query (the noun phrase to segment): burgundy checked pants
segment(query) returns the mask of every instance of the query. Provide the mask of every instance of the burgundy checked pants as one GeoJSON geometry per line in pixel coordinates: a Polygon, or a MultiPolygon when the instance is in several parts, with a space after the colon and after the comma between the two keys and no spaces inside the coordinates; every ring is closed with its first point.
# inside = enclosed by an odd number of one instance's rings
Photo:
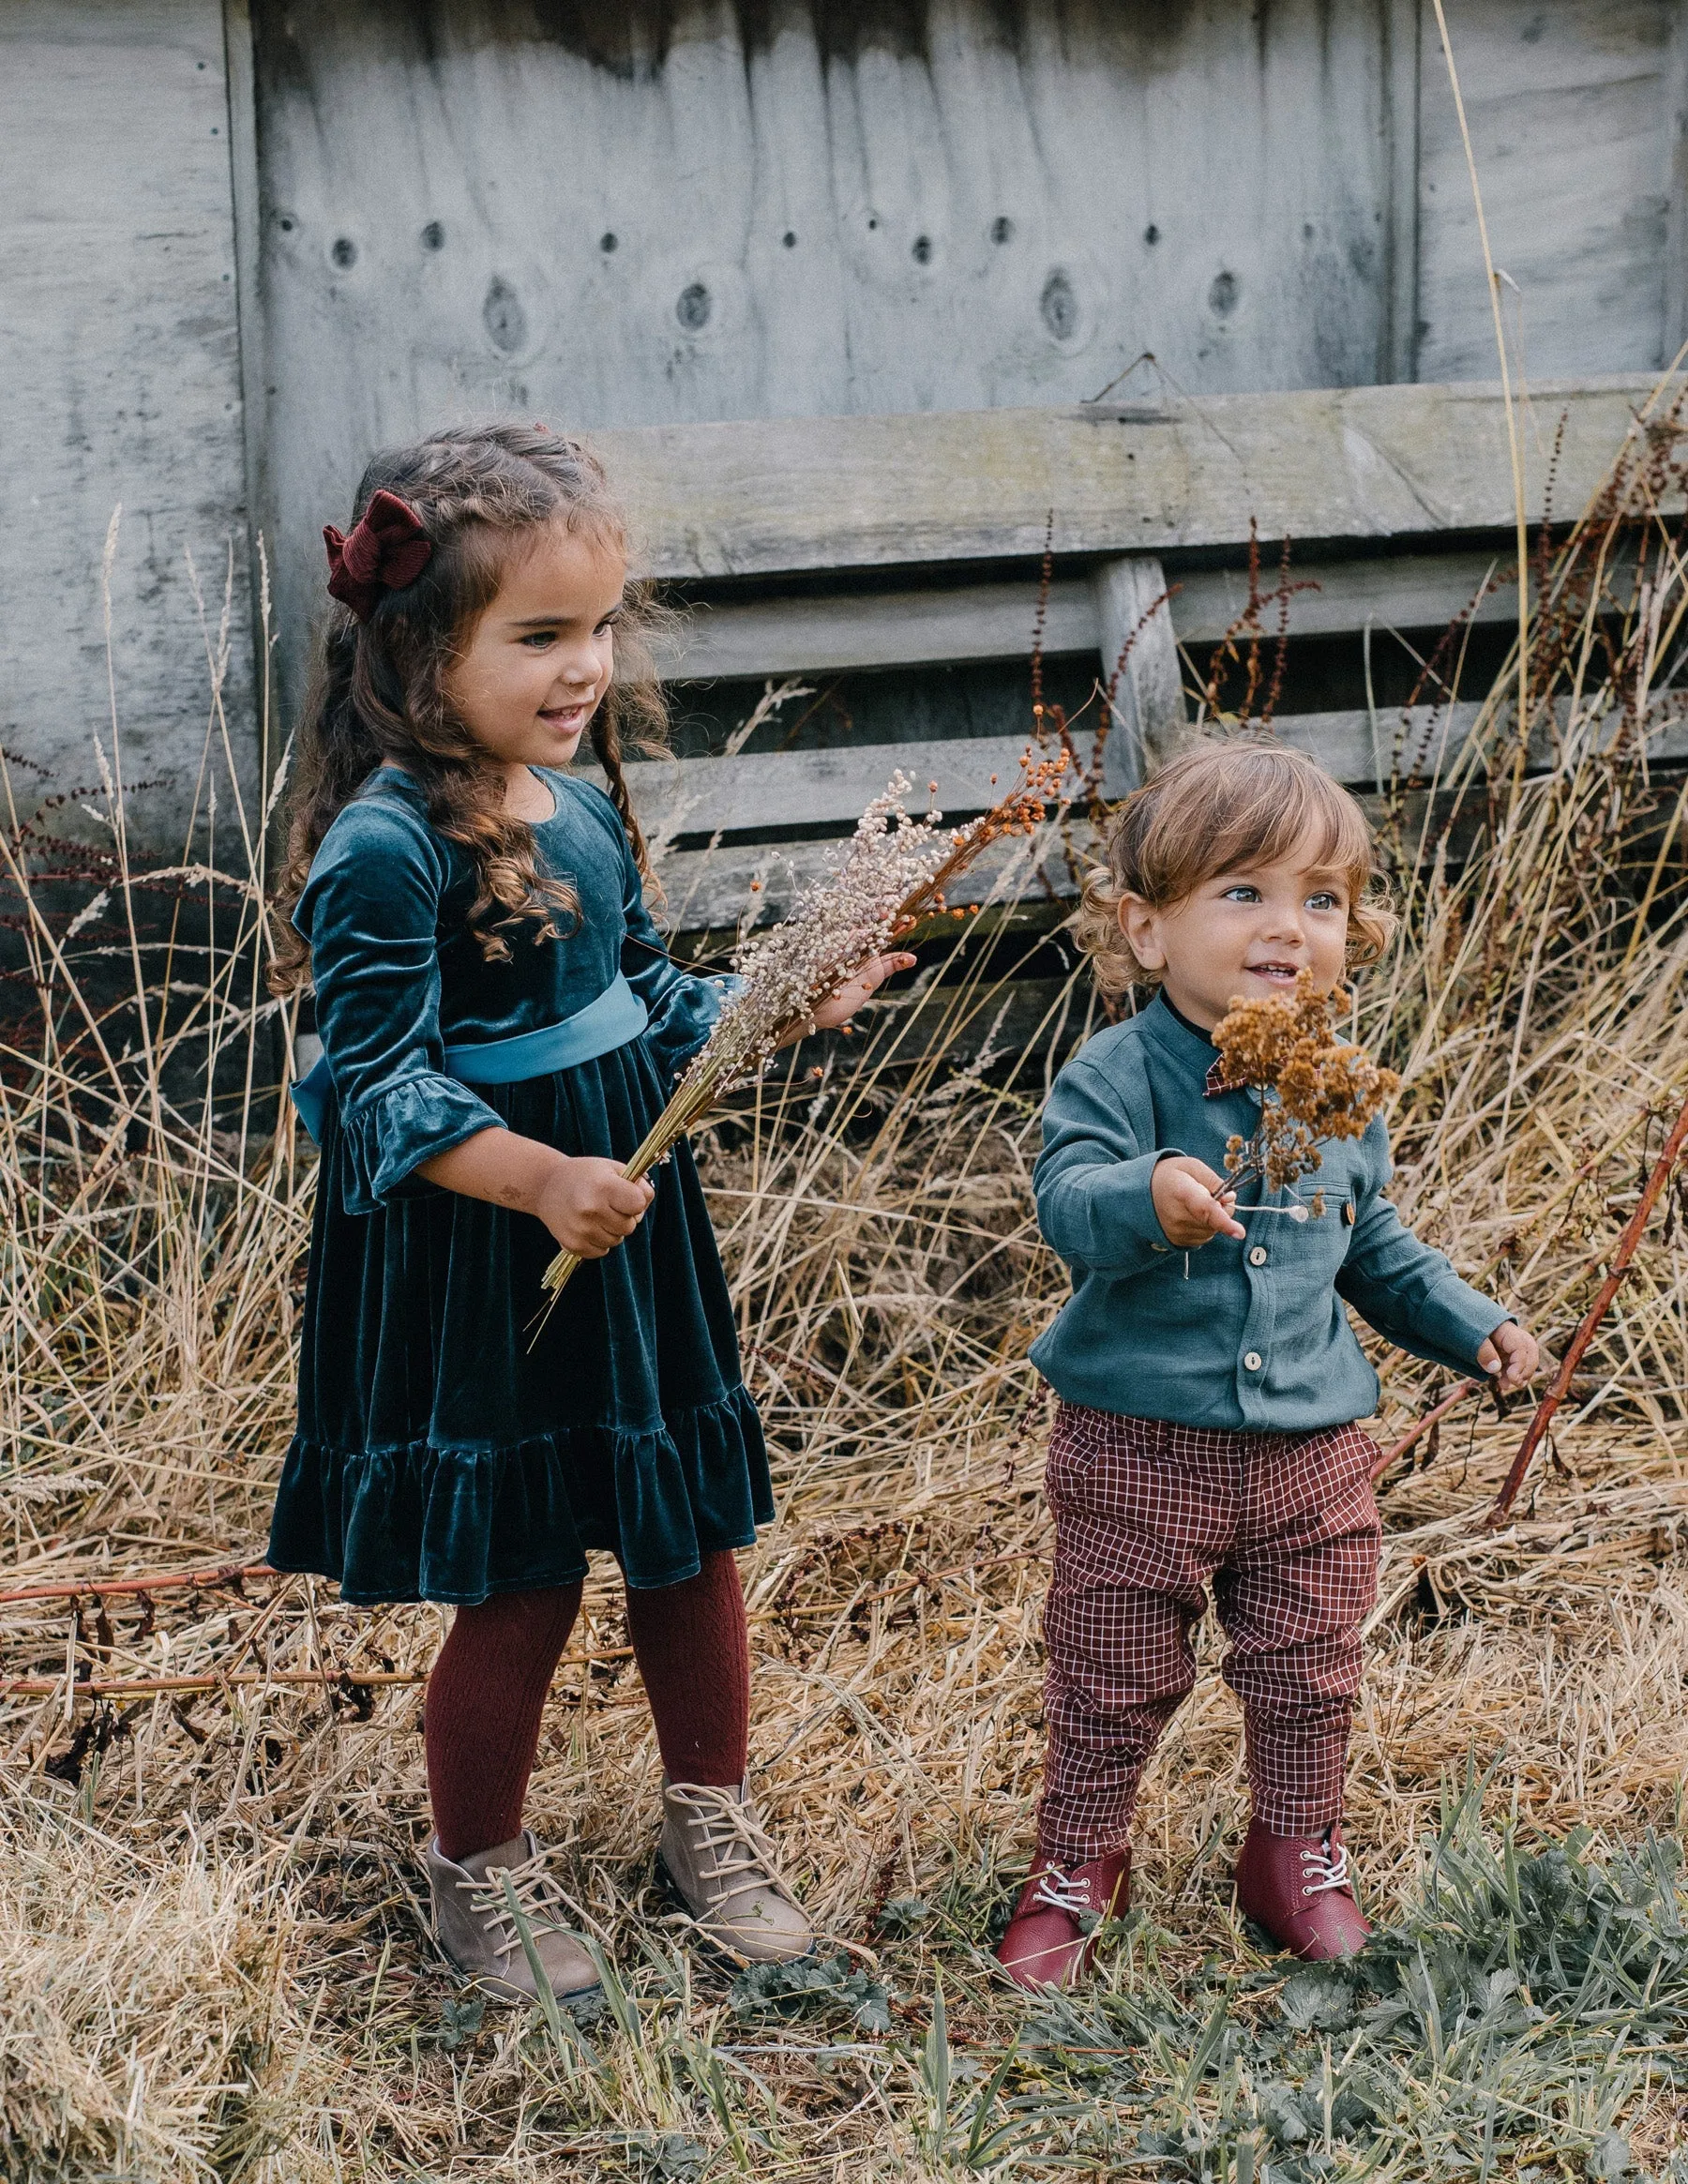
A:
{"type": "Polygon", "coordinates": [[[1058,1541],[1046,1610],[1047,1754],[1039,1818],[1039,1848],[1064,1863],[1083,1862],[1124,1846],[1141,1774],[1166,1725],[1195,1683],[1192,1634],[1205,1609],[1207,1581],[1230,1647],[1221,1671],[1243,1703],[1253,1813],[1274,1834],[1312,1836],[1341,1816],[1348,1741],[1361,1669],[1361,1626],[1376,1600],[1380,1527],[1369,1475],[1377,1446],[1354,1424],[1302,1435],[1231,1432],[1150,1421],[1060,1404],[1046,1474],[1058,1541]]]}

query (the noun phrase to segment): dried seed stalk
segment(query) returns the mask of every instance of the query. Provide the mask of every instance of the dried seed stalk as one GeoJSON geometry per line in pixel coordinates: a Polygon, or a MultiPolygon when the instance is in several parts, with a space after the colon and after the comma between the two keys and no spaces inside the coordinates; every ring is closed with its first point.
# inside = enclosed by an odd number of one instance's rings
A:
{"type": "MultiPolygon", "coordinates": [[[[992,842],[1013,834],[1032,835],[1044,819],[1068,763],[1065,753],[1044,759],[1030,747],[1020,760],[1020,777],[1013,790],[971,825],[945,831],[935,810],[915,821],[902,806],[912,784],[899,771],[863,814],[841,862],[823,880],[800,892],[787,919],[749,938],[734,954],[734,966],[744,984],[727,1002],[704,1048],[690,1063],[656,1124],[625,1166],[634,1181],[653,1167],[735,1087],[757,1075],[784,1043],[855,972],[945,907],[944,891],[992,842]]],[[[552,1259],[543,1278],[549,1311],[581,1261],[565,1250],[552,1259]]]]}
{"type": "MultiPolygon", "coordinates": [[[[1232,1136],[1227,1149],[1228,1189],[1236,1189],[1258,1176],[1274,1194],[1321,1166],[1320,1140],[1359,1137],[1399,1087],[1398,1077],[1372,1062],[1364,1049],[1341,1037],[1332,1017],[1332,996],[1317,990],[1309,971],[1299,972],[1292,996],[1237,1002],[1213,1032],[1228,1089],[1252,1089],[1260,1094],[1259,1119],[1251,1136],[1232,1136]]],[[[1322,1194],[1316,1194],[1311,1210],[1316,1217],[1323,1212],[1322,1194]]]]}

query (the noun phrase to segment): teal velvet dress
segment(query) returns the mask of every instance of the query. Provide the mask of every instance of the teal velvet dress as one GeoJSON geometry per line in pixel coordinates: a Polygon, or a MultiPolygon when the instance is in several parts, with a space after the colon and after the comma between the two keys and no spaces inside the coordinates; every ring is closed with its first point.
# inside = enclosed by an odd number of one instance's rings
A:
{"type": "Polygon", "coordinates": [[[556,811],[533,828],[542,864],[578,893],[580,926],[535,945],[531,927],[511,929],[509,960],[489,964],[464,921],[475,891],[469,856],[430,828],[419,788],[402,772],[384,767],[331,823],[294,917],[310,947],[318,1027],[334,1089],[324,1122],[302,1333],[297,1431],[283,1464],[267,1556],[273,1567],[331,1576],[348,1601],[475,1603],[499,1592],[565,1585],[584,1575],[590,1549],[614,1554],[632,1587],[660,1588],[697,1574],[703,1552],[747,1545],[775,1514],[760,1417],[743,1383],[725,1279],[689,1149],[683,1142],[653,1178],[656,1199],[630,1238],[575,1274],[535,1340],[543,1272],[558,1247],[537,1219],[428,1184],[418,1164],[499,1123],[572,1154],[626,1160],[660,1112],[678,1073],[704,1043],[724,999],[721,982],[684,974],[662,951],[618,814],[599,790],[547,770],[556,811]],[[621,971],[650,1014],[646,1031],[596,1060],[520,1082],[469,1086],[445,1072],[444,1049],[531,1034],[574,1015],[610,987],[621,971]]]}

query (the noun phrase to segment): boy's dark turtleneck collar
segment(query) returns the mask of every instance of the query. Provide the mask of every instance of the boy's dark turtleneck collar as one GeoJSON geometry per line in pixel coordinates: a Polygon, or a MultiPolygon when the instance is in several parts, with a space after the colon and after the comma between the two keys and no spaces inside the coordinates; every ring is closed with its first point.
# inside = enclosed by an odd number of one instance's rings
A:
{"type": "Polygon", "coordinates": [[[1213,1051],[1217,1051],[1210,1032],[1202,1029],[1183,1014],[1171,1002],[1164,987],[1157,989],[1156,1002],[1165,1008],[1176,1023],[1213,1051]]]}

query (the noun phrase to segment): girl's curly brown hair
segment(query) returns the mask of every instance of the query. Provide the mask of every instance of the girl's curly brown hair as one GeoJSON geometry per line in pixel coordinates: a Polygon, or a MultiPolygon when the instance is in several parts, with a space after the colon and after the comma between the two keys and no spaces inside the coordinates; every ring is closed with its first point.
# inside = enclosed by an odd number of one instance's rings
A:
{"type": "Polygon", "coordinates": [[[1087,875],[1074,928],[1100,991],[1115,1000],[1135,986],[1154,986],[1161,975],[1138,962],[1119,921],[1126,896],[1169,910],[1220,872],[1280,860],[1312,838],[1316,861],[1346,875],[1349,895],[1348,964],[1356,969],[1383,956],[1397,925],[1375,856],[1370,825],[1359,803],[1306,753],[1276,743],[1208,736],[1182,752],[1122,803],[1111,818],[1105,841],[1105,863],[1087,875]]]}
{"type": "MultiPolygon", "coordinates": [[[[269,984],[279,994],[294,992],[309,980],[309,947],[290,921],[318,848],[335,817],[379,765],[397,762],[422,787],[431,825],[472,857],[479,884],[468,919],[489,961],[508,957],[510,927],[531,923],[535,941],[557,937],[551,912],[579,916],[573,889],[539,869],[532,829],[504,809],[505,780],[445,698],[445,677],[477,619],[493,600],[511,550],[527,535],[558,523],[625,556],[626,528],[597,460],[581,444],[537,427],[495,423],[445,430],[371,459],[356,490],[354,520],[379,490],[393,491],[416,509],[433,550],[425,569],[404,589],[384,592],[366,624],[337,602],[322,629],[299,735],[298,768],[291,796],[286,862],[278,891],[277,948],[269,984]]],[[[654,755],[667,747],[667,711],[646,640],[658,613],[645,585],[629,584],[615,628],[613,678],[589,726],[590,739],[642,873],[649,874],[647,852],[622,771],[625,746],[654,755]]]]}

